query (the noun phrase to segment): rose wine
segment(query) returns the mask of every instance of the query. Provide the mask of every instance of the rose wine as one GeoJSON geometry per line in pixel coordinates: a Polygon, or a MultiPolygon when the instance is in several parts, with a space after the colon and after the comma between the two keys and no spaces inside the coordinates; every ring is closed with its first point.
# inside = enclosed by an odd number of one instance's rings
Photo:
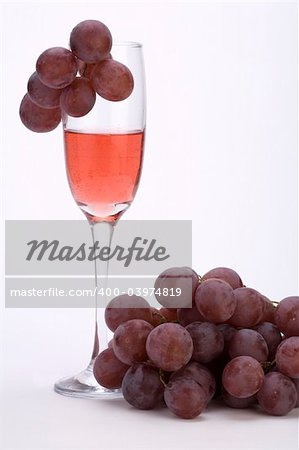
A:
{"type": "Polygon", "coordinates": [[[116,221],[122,212],[126,210],[132,201],[137,189],[141,172],[144,138],[144,132],[134,132],[126,134],[97,134],[68,131],[64,131],[66,165],[69,183],[74,198],[89,220],[96,221],[116,221]]]}

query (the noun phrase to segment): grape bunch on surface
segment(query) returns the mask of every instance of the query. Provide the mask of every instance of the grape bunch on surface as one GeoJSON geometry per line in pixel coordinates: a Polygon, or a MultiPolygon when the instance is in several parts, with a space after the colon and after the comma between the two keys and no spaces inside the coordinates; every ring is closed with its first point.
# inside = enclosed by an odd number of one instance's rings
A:
{"type": "Polygon", "coordinates": [[[165,406],[179,418],[192,419],[203,413],[213,399],[219,400],[228,407],[238,409],[255,408],[274,416],[286,415],[299,404],[299,296],[287,297],[277,304],[255,290],[244,286],[242,280],[234,270],[226,268],[215,268],[200,278],[193,269],[185,267],[165,270],[155,281],[156,299],[163,306],[159,309],[153,308],[143,297],[122,295],[111,300],[105,311],[105,319],[108,326],[115,334],[107,349],[100,353],[94,362],[94,375],[99,384],[107,388],[121,388],[125,400],[134,408],[146,410],[165,406]],[[191,306],[178,308],[175,297],[167,296],[163,288],[185,287],[187,279],[190,289],[183,292],[182,305],[187,303],[187,292],[191,297],[191,306]]]}
{"type": "Polygon", "coordinates": [[[63,113],[75,117],[81,117],[89,113],[95,104],[97,94],[106,100],[115,102],[122,101],[130,96],[134,87],[134,79],[128,67],[114,60],[110,52],[112,47],[112,36],[106,25],[96,20],[85,20],[77,25],[72,31],[70,37],[70,50],[62,47],[53,47],[46,50],[38,57],[36,64],[36,71],[29,77],[26,93],[21,102],[19,112],[21,120],[26,127],[32,131],[39,132],[47,132],[53,130],[59,125],[63,113]]]}

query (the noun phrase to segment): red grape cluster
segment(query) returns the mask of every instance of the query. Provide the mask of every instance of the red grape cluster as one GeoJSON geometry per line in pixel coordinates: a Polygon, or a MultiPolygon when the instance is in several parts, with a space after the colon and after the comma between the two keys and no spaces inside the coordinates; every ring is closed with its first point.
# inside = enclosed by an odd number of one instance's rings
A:
{"type": "Polygon", "coordinates": [[[22,100],[19,112],[21,120],[26,127],[35,132],[47,132],[56,128],[60,122],[62,112],[74,117],[81,117],[90,112],[96,102],[96,93],[105,99],[114,102],[121,101],[129,97],[133,90],[134,84],[133,76],[128,68],[119,62],[113,60],[110,52],[112,47],[112,36],[107,26],[96,20],[85,20],[77,25],[72,31],[70,37],[70,50],[62,47],[55,47],[45,50],[38,58],[36,64],[36,70],[29,79],[26,94],[22,100]]]}
{"type": "Polygon", "coordinates": [[[242,280],[234,270],[227,268],[215,268],[200,278],[192,269],[184,267],[167,269],[156,279],[155,288],[184,286],[187,277],[192,284],[192,308],[171,308],[172,297],[156,295],[158,302],[164,306],[158,310],[151,307],[143,297],[122,295],[111,300],[105,311],[106,325],[115,333],[107,349],[101,352],[95,360],[94,375],[99,384],[110,389],[121,388],[125,400],[131,405],[139,409],[152,409],[164,403],[178,417],[189,419],[199,416],[213,398],[221,399],[224,404],[232,408],[258,407],[270,415],[284,416],[299,404],[299,297],[287,297],[277,305],[255,290],[244,286],[242,280]]]}

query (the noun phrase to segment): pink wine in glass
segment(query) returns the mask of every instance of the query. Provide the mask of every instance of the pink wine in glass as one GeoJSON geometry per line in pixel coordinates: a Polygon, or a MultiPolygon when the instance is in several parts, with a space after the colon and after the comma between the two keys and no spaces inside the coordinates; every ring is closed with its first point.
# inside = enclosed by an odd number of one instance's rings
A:
{"type": "Polygon", "coordinates": [[[117,220],[122,212],[126,210],[134,198],[138,185],[141,172],[144,138],[144,132],[135,132],[115,134],[97,134],[69,131],[64,131],[66,164],[70,187],[74,198],[79,206],[85,213],[89,220],[97,221],[104,219],[113,222],[117,220]]]}
{"type": "MultiPolygon", "coordinates": [[[[101,247],[111,247],[112,237],[119,218],[132,202],[137,190],[142,168],[144,133],[146,121],[146,105],[145,78],[142,45],[135,42],[114,43],[111,51],[114,59],[128,67],[134,77],[134,88],[130,96],[121,101],[109,101],[96,94],[96,103],[89,113],[82,117],[74,117],[63,113],[63,123],[66,167],[70,188],[75,201],[87,218],[92,236],[93,245],[99,243],[101,247]]],[[[95,288],[95,313],[94,333],[92,337],[92,354],[87,368],[73,376],[61,379],[56,382],[54,388],[57,393],[68,396],[87,398],[120,398],[121,389],[109,389],[99,384],[93,375],[93,365],[98,354],[107,347],[107,327],[105,322],[104,299],[95,288]]],[[[97,258],[94,260],[95,284],[96,288],[107,286],[109,274],[109,258],[97,258]]]]}

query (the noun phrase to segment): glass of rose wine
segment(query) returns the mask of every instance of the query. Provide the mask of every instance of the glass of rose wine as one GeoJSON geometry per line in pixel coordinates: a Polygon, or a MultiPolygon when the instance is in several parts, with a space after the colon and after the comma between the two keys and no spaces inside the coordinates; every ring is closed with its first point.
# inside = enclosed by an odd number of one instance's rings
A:
{"type": "MultiPolygon", "coordinates": [[[[112,57],[129,68],[134,78],[134,87],[130,96],[122,101],[109,101],[97,95],[96,102],[91,111],[83,117],[74,118],[68,115],[63,115],[63,126],[66,168],[69,185],[74,199],[87,218],[91,229],[93,244],[100,242],[102,246],[110,247],[114,229],[119,219],[133,201],[138,185],[141,173],[143,154],[145,123],[145,82],[142,49],[141,44],[132,42],[114,44],[111,51],[112,57]]],[[[55,391],[66,396],[93,398],[111,398],[121,395],[120,390],[107,389],[99,385],[93,375],[93,364],[100,350],[104,350],[107,345],[107,329],[104,319],[103,298],[97,289],[95,304],[95,336],[91,359],[86,369],[74,376],[60,380],[55,385],[55,391]]],[[[105,292],[108,274],[108,263],[97,259],[95,263],[95,278],[96,288],[103,287],[105,292]]]]}

